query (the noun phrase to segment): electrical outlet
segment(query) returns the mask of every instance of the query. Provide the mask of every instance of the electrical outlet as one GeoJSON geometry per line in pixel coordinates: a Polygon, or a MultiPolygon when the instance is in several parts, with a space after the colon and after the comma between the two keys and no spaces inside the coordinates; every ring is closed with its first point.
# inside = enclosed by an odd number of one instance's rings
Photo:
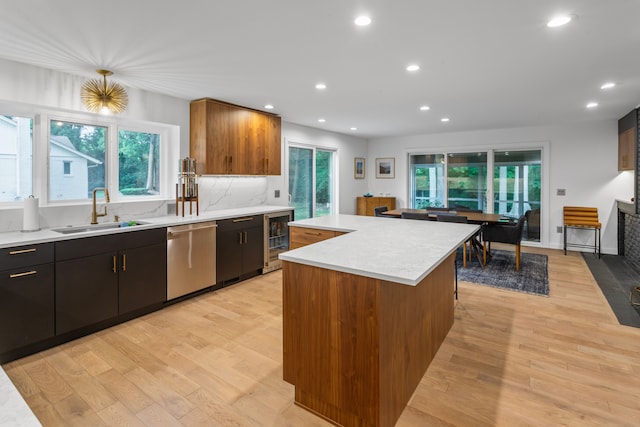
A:
{"type": "Polygon", "coordinates": [[[557,189],[557,195],[560,196],[565,196],[566,194],[566,189],[559,189],[561,188],[557,189]]]}
{"type": "Polygon", "coordinates": [[[275,190],[274,192],[274,196],[275,198],[279,198],[280,196],[280,190],[275,190]]]}
{"type": "Polygon", "coordinates": [[[562,234],[563,232],[563,227],[561,226],[557,226],[557,233],[558,233],[562,234]]]}

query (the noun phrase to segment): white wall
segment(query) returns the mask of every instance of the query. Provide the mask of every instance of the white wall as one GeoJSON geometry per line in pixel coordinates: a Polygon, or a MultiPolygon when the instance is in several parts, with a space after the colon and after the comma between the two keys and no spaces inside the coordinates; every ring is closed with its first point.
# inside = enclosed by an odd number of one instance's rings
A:
{"type": "MultiPolygon", "coordinates": [[[[287,205],[288,195],[288,178],[287,174],[288,150],[288,144],[293,143],[311,145],[332,149],[336,149],[339,163],[338,170],[339,197],[338,206],[339,213],[346,214],[355,214],[356,208],[356,196],[361,195],[367,192],[367,179],[354,179],[354,157],[366,157],[367,151],[367,143],[365,139],[342,134],[324,131],[317,129],[294,124],[283,121],[282,126],[282,176],[268,177],[268,191],[267,204],[280,205],[287,205]],[[280,190],[280,198],[274,198],[274,190],[280,190]]],[[[367,165],[366,175],[370,173],[369,165],[367,165]]]]}
{"type": "MultiPolygon", "coordinates": [[[[353,157],[365,157],[367,152],[366,141],[358,138],[290,124],[283,122],[282,176],[272,177],[201,177],[200,182],[201,211],[265,204],[287,205],[286,164],[287,141],[305,142],[338,149],[339,158],[340,212],[355,213],[355,196],[367,192],[365,180],[353,180],[353,157]],[[280,190],[281,198],[275,198],[273,194],[276,189],[280,190]]],[[[86,112],[80,101],[80,89],[86,78],[16,62],[0,59],[0,103],[6,105],[19,104],[50,108],[72,112],[86,112]]],[[[174,143],[179,144],[179,157],[186,157],[189,153],[189,100],[172,97],[128,87],[129,109],[119,115],[118,119],[161,123],[179,126],[179,136],[174,143]]],[[[54,227],[88,222],[90,212],[90,202],[74,205],[41,207],[41,227],[54,227]]],[[[111,203],[109,207],[110,219],[112,214],[118,214],[123,219],[134,217],[141,218],[166,214],[169,201],[111,203]]],[[[0,232],[18,230],[22,227],[22,208],[0,207],[0,232]]],[[[16,114],[16,111],[0,111],[0,114],[16,114]]],[[[38,187],[39,183],[35,183],[34,188],[38,187]]]]}
{"type": "MultiPolygon", "coordinates": [[[[390,193],[398,198],[398,207],[409,206],[408,153],[422,150],[426,153],[439,150],[458,151],[498,148],[526,148],[538,146],[548,147],[546,169],[548,173],[543,184],[542,245],[546,247],[559,248],[563,247],[562,234],[556,233],[556,227],[562,225],[562,210],[564,205],[593,206],[598,208],[602,229],[602,251],[608,253],[617,253],[617,213],[615,203],[616,199],[630,200],[633,195],[633,172],[617,172],[617,120],[579,123],[565,125],[491,130],[454,133],[425,134],[405,137],[376,139],[369,142],[368,164],[372,164],[378,157],[396,157],[396,179],[376,179],[374,173],[368,173],[369,188],[372,194],[390,193]],[[560,188],[566,190],[566,196],[557,196],[555,191],[560,188]]],[[[570,234],[570,241],[590,244],[593,240],[593,233],[570,234]]]]}

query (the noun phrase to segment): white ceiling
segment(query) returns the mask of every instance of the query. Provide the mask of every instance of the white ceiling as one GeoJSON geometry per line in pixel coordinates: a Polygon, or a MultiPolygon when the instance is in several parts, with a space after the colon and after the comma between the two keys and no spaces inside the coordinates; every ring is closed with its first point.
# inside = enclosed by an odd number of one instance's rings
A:
{"type": "Polygon", "coordinates": [[[258,109],[270,102],[285,121],[369,138],[374,137],[536,125],[620,118],[640,103],[640,0],[401,0],[315,0],[195,0],[173,1],[139,0],[82,1],[70,0],[22,0],[3,3],[0,18],[0,57],[87,77],[96,77],[95,68],[112,69],[116,81],[128,86],[188,99],[210,97],[258,109]],[[567,26],[551,29],[545,23],[556,13],[574,14],[578,17],[567,26]],[[368,28],[355,27],[353,19],[364,12],[374,20],[368,28]],[[418,63],[422,69],[413,75],[404,70],[409,63],[418,63]],[[605,81],[616,81],[617,87],[606,92],[599,88],[605,81]],[[320,93],[314,86],[322,80],[329,87],[320,93]],[[590,111],[584,106],[594,99],[600,106],[590,111]],[[423,104],[431,106],[430,112],[417,110],[423,104]],[[439,122],[444,116],[452,118],[448,124],[439,122]]]}

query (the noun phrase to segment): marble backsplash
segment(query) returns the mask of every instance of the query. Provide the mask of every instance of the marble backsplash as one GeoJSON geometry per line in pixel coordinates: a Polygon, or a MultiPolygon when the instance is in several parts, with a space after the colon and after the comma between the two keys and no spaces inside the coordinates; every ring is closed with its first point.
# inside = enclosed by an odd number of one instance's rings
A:
{"type": "MultiPolygon", "coordinates": [[[[229,177],[206,176],[198,178],[199,190],[199,208],[201,212],[252,206],[258,206],[266,204],[268,187],[266,177],[229,177]]],[[[143,201],[139,202],[114,202],[107,204],[108,216],[99,218],[99,222],[114,222],[114,215],[118,215],[121,221],[162,216],[175,213],[175,199],[169,200],[143,201]]],[[[53,205],[40,207],[40,228],[47,228],[86,224],[90,223],[91,213],[91,200],[85,203],[74,205],[53,205]]],[[[22,229],[23,219],[23,208],[0,209],[0,232],[18,231],[22,229]]],[[[98,200],[98,210],[102,211],[104,204],[104,200],[98,200]]],[[[184,215],[189,216],[188,207],[184,215]]],[[[193,213],[195,217],[195,206],[193,213]]]]}

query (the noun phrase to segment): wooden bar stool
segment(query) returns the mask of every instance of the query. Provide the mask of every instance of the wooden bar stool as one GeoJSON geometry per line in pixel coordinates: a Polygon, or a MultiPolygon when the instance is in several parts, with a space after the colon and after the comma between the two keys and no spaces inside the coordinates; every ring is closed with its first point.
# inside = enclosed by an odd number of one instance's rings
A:
{"type": "Polygon", "coordinates": [[[591,207],[566,206],[563,208],[564,216],[564,252],[566,256],[568,246],[592,248],[600,259],[601,253],[601,224],[599,221],[597,208],[591,207]],[[567,228],[582,229],[594,229],[594,245],[587,245],[567,242],[567,228]]]}

